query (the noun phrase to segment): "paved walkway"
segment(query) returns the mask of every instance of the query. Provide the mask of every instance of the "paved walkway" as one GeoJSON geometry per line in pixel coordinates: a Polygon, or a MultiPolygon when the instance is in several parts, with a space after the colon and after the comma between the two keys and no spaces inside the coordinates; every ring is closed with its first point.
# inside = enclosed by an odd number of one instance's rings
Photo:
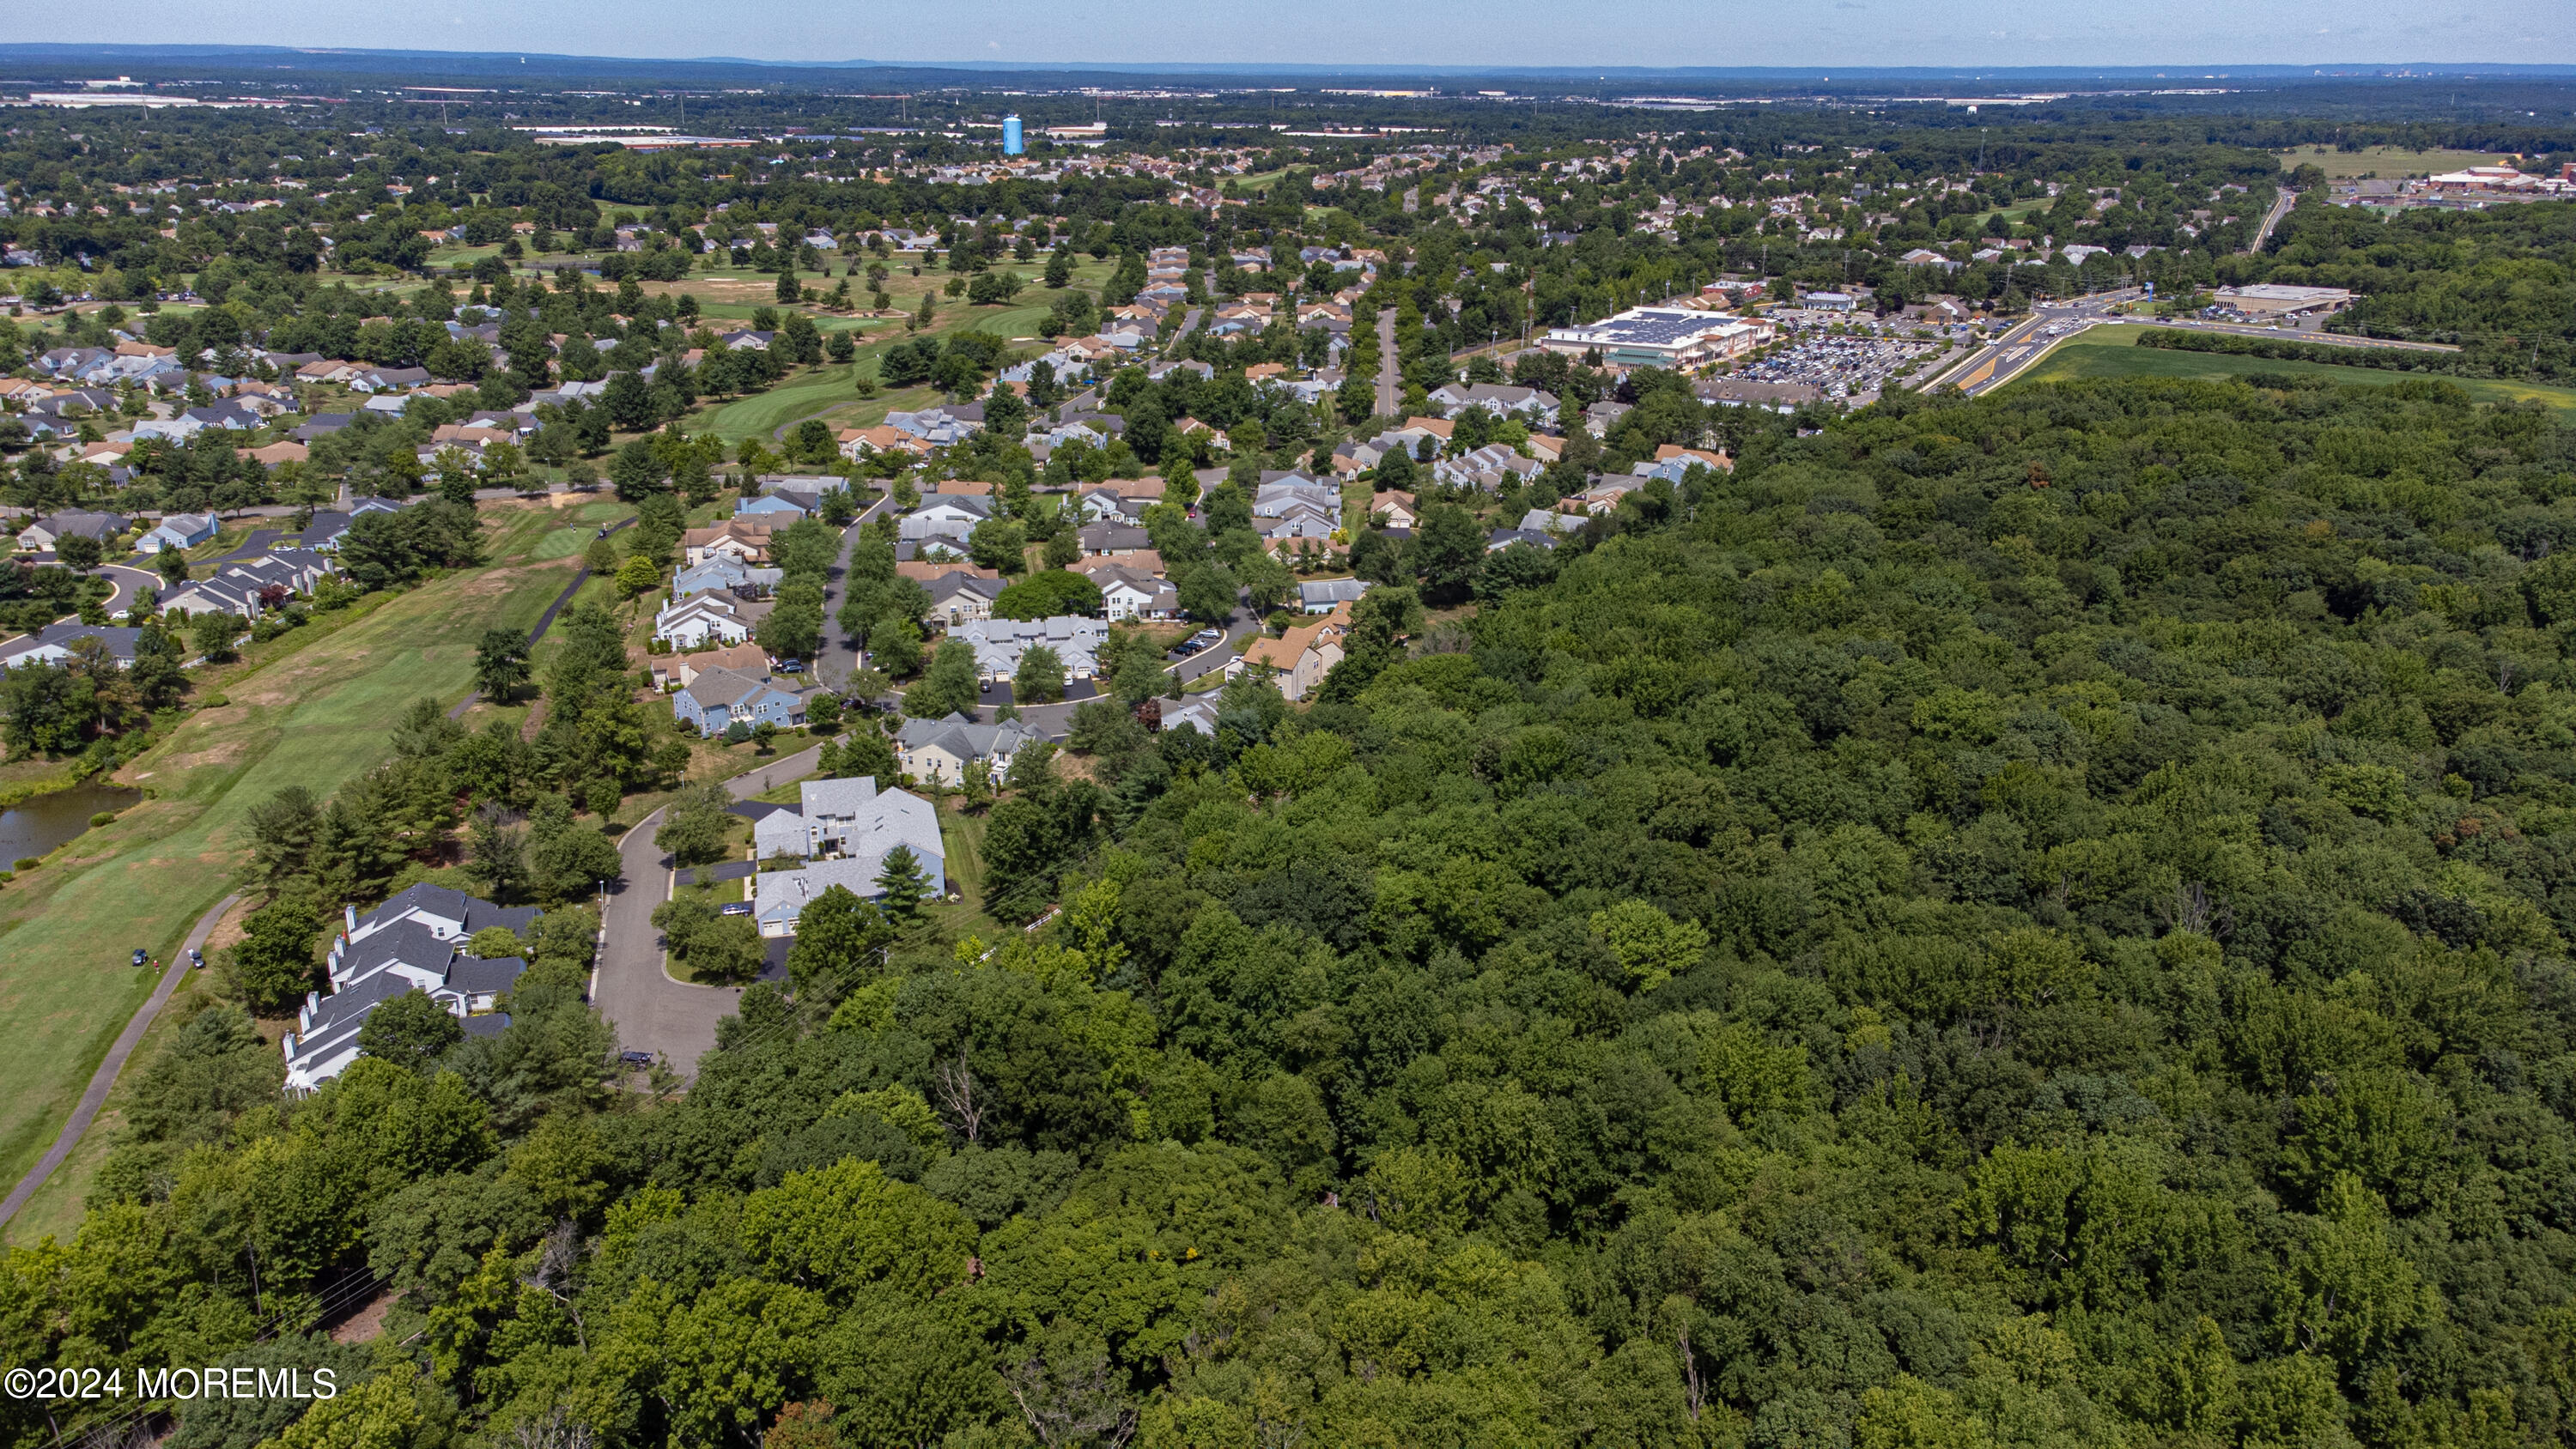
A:
{"type": "MultiPolygon", "coordinates": [[[[656,1053],[684,1078],[693,1076],[699,1058],[715,1046],[717,1021],[736,1011],[741,989],[703,986],[676,980],[667,972],[661,935],[649,916],[671,894],[671,860],[652,841],[665,816],[659,809],[629,830],[619,842],[623,879],[612,886],[606,908],[604,940],[594,981],[594,1004],[617,1033],[622,1048],[656,1053]]],[[[820,744],[726,782],[735,799],[745,799],[814,771],[819,760],[820,744]]]]}
{"type": "Polygon", "coordinates": [[[238,895],[228,895],[196,923],[147,1002],[139,1009],[110,1048],[54,1145],[0,1204],[0,1225],[9,1221],[72,1153],[104,1104],[123,1067],[190,967],[189,952],[202,949],[217,921],[240,900],[238,895]]]}
{"type": "MultiPolygon", "coordinates": [[[[572,580],[547,608],[529,634],[528,641],[531,648],[545,635],[559,614],[569,603],[591,575],[586,564],[577,569],[572,580]]],[[[470,692],[446,713],[449,719],[459,719],[480,697],[479,690],[470,692]]],[[[606,527],[605,533],[613,533],[636,522],[633,516],[606,527]]]]}

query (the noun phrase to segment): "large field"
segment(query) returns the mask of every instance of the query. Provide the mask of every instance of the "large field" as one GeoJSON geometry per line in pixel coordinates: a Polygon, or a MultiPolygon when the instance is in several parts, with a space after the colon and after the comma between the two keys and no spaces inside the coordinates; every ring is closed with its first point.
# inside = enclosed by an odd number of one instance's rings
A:
{"type": "Polygon", "coordinates": [[[2482,165],[2509,164],[2510,158],[2501,153],[2453,150],[2412,150],[2374,146],[2357,152],[2344,152],[2331,147],[2307,146],[2280,152],[2284,171],[2309,163],[2321,168],[2330,180],[2361,179],[2397,179],[2420,177],[2482,165]]]}
{"type": "Polygon", "coordinates": [[[406,594],[376,598],[273,642],[218,683],[230,703],[194,714],[118,777],[153,792],[151,798],[77,841],[0,896],[0,1013],[13,1024],[13,1048],[0,1065],[0,1179],[13,1181],[43,1153],[108,1045],[152,987],[152,975],[124,964],[137,946],[166,961],[198,917],[226,894],[243,851],[242,825],[250,805],[291,784],[324,794],[384,757],[392,720],[403,705],[423,694],[453,703],[469,689],[474,640],[492,623],[530,627],[579,566],[573,557],[536,558],[571,519],[615,511],[592,503],[559,519],[534,510],[497,521],[493,566],[434,581],[406,594]]]}
{"type": "MultiPolygon", "coordinates": [[[[2339,382],[2384,386],[2413,377],[2440,376],[2377,369],[2139,347],[2130,329],[2106,328],[2083,333],[2063,343],[2012,383],[2068,381],[2083,378],[2162,377],[2219,380],[2256,373],[2328,376],[2339,382]]],[[[2562,412],[2576,414],[2576,389],[2494,380],[2444,378],[2456,383],[2479,402],[2536,400],[2562,412]]]]}

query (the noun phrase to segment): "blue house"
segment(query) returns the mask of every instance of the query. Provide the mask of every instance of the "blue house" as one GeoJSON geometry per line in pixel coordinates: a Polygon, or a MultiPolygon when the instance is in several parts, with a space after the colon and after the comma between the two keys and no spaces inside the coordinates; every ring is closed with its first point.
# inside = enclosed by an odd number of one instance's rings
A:
{"type": "Polygon", "coordinates": [[[769,517],[781,526],[798,521],[806,516],[806,509],[791,500],[773,495],[765,495],[739,500],[735,512],[735,517],[769,517]]]}
{"type": "Polygon", "coordinates": [[[672,697],[675,718],[709,736],[722,734],[737,722],[751,727],[766,721],[783,729],[804,723],[804,696],[765,680],[720,667],[700,671],[695,680],[672,697]]]}
{"type": "Polygon", "coordinates": [[[139,552],[156,554],[166,549],[187,549],[211,540],[217,534],[217,522],[212,514],[169,514],[136,541],[139,552]]]}

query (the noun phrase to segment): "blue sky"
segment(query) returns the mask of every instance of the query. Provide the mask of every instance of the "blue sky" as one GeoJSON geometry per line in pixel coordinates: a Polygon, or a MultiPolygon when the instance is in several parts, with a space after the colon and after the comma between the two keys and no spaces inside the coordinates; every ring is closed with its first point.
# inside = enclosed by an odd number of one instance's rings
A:
{"type": "Polygon", "coordinates": [[[2435,61],[2576,63],[2576,13],[2565,0],[2187,0],[2110,4],[2094,0],[1594,0],[1198,0],[954,0],[896,5],[869,0],[619,0],[613,4],[506,0],[89,0],[78,6],[47,8],[43,24],[18,38],[70,42],[214,42],[673,57],[731,55],[757,59],[1028,62],[1731,66],[2201,65],[2435,61]]]}

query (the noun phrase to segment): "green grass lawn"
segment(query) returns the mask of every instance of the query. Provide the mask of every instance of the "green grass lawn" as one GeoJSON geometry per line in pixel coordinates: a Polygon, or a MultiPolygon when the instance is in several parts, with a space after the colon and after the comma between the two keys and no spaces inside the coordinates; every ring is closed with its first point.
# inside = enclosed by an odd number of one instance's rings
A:
{"type": "Polygon", "coordinates": [[[2388,179],[2425,176],[2464,169],[2471,166],[2508,164],[2508,158],[2501,153],[2444,149],[2413,150],[2380,146],[2347,153],[2328,146],[2303,146],[2279,153],[2284,172],[2305,164],[2316,164],[2331,179],[2388,179]]]}
{"type": "Polygon", "coordinates": [[[257,649],[249,663],[215,681],[230,703],[194,714],[118,776],[155,796],[76,842],[0,896],[0,1015],[14,1027],[13,1050],[0,1068],[0,1178],[14,1180],[43,1153],[104,1051],[152,986],[152,976],[124,964],[138,945],[166,961],[198,917],[225,894],[246,848],[242,824],[251,805],[292,784],[324,795],[385,756],[391,722],[407,701],[424,695],[453,702],[469,688],[474,641],[491,624],[530,625],[567,579],[569,564],[500,565],[440,579],[406,594],[366,602],[345,622],[326,619],[257,649]]]}
{"type": "Polygon", "coordinates": [[[2136,332],[2125,328],[2099,328],[2069,338],[2007,386],[2085,378],[2155,377],[2221,380],[2256,373],[2326,376],[2343,383],[2386,386],[2409,378],[2433,377],[2456,383],[2476,401],[2487,402],[2538,400],[2559,411],[2576,413],[2576,390],[2503,380],[2465,379],[2379,369],[2135,346],[2136,332]]]}
{"type": "Polygon", "coordinates": [[[938,807],[937,814],[946,851],[945,870],[948,882],[962,893],[963,900],[957,909],[963,918],[970,919],[979,916],[983,908],[984,872],[979,850],[987,827],[987,816],[960,812],[943,802],[938,807]]]}

